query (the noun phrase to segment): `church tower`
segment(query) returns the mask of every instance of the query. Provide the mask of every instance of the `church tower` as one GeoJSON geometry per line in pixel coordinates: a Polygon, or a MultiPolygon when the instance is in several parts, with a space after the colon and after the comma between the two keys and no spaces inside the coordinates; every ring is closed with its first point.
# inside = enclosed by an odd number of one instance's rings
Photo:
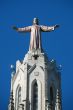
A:
{"type": "MultiPolygon", "coordinates": [[[[41,43],[41,39],[38,38],[40,37],[36,35],[36,36],[31,35],[33,41],[30,44],[29,50],[28,52],[25,56],[23,60],[24,61],[19,61],[19,59],[16,63],[16,69],[15,73],[13,72],[12,71],[11,86],[11,91],[10,102],[8,108],[8,110],[62,110],[61,99],[61,74],[55,60],[49,60],[46,55],[42,49],[41,43]],[[34,42],[33,37],[37,37],[36,38],[34,42]]],[[[37,24],[36,19],[34,19],[34,27],[31,26],[31,28],[35,28],[39,30],[39,32],[42,30],[38,29],[38,28],[41,26],[37,24]]],[[[56,26],[46,28],[46,25],[45,27],[40,27],[42,28],[46,30],[47,29],[53,30],[58,26],[54,25],[56,26]]],[[[14,27],[14,30],[15,28],[18,32],[18,28],[14,27]]],[[[34,34],[32,33],[35,31],[31,29],[33,32],[30,33],[34,34]]],[[[25,28],[27,28],[26,26],[25,28]]]]}

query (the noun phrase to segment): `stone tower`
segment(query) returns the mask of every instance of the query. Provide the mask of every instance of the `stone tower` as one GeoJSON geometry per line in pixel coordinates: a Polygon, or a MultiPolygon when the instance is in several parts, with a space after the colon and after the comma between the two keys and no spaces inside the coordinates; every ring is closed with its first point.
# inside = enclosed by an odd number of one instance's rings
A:
{"type": "Polygon", "coordinates": [[[46,55],[42,49],[43,48],[32,48],[32,50],[29,50],[27,54],[25,56],[23,60],[24,61],[19,61],[19,59],[16,63],[16,69],[15,74],[11,73],[13,74],[11,80],[11,91],[10,102],[8,108],[8,110],[62,110],[61,103],[61,75],[58,67],[55,60],[49,60],[46,55]]]}

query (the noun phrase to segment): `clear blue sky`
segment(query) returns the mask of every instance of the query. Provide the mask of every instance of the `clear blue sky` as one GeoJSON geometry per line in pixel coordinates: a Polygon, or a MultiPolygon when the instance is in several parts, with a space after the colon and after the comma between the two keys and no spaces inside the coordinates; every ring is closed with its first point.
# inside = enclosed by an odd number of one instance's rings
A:
{"type": "Polygon", "coordinates": [[[48,58],[55,59],[57,62],[57,64],[61,64],[62,66],[62,96],[63,110],[73,110],[73,1],[71,0],[0,0],[0,110],[7,110],[8,103],[9,99],[10,91],[10,82],[11,76],[10,65],[13,64],[15,65],[17,60],[23,60],[24,57],[28,50],[29,46],[29,44],[30,34],[20,34],[16,32],[10,28],[14,25],[16,25],[19,27],[27,26],[28,25],[32,25],[32,21],[34,17],[38,17],[40,21],[40,24],[49,25],[51,25],[60,24],[60,28],[50,33],[42,33],[42,39],[43,47],[48,56],[48,58]]]}

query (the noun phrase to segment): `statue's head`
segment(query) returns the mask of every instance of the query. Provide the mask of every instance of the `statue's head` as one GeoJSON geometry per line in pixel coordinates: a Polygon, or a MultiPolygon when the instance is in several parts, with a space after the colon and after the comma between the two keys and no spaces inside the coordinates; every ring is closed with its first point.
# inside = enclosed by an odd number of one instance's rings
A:
{"type": "Polygon", "coordinates": [[[38,18],[34,18],[33,20],[33,24],[37,24],[38,26],[39,23],[38,18]]]}

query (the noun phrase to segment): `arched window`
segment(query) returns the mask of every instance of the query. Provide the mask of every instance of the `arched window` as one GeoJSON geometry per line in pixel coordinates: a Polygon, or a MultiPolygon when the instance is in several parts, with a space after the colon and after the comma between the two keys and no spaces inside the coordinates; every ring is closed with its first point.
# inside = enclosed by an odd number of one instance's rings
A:
{"type": "Polygon", "coordinates": [[[53,89],[54,88],[50,87],[50,101],[52,104],[53,100],[53,89]]]}
{"type": "Polygon", "coordinates": [[[54,110],[54,96],[53,87],[50,87],[50,101],[52,108],[52,110],[54,110]]]}
{"type": "Polygon", "coordinates": [[[21,87],[19,85],[16,90],[15,101],[15,110],[19,110],[19,108],[21,101],[21,87]]]}
{"type": "Polygon", "coordinates": [[[18,102],[20,105],[21,99],[21,86],[18,91],[18,102]]]}
{"type": "Polygon", "coordinates": [[[38,110],[38,86],[36,81],[33,86],[33,110],[38,110]]]}

